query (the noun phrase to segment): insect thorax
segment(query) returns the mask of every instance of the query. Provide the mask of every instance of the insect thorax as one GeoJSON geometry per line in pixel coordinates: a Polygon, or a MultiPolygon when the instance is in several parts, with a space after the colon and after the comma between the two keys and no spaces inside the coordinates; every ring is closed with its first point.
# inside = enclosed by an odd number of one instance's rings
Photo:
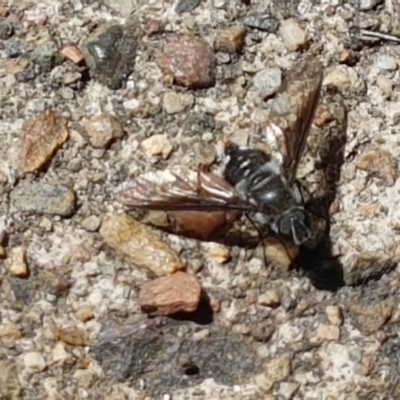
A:
{"type": "Polygon", "coordinates": [[[225,179],[236,187],[237,191],[245,198],[259,209],[261,213],[265,213],[270,217],[281,214],[292,207],[301,204],[301,198],[296,191],[289,187],[285,178],[281,172],[280,166],[267,154],[260,150],[239,147],[233,144],[229,144],[226,149],[227,161],[225,169],[225,179]]]}

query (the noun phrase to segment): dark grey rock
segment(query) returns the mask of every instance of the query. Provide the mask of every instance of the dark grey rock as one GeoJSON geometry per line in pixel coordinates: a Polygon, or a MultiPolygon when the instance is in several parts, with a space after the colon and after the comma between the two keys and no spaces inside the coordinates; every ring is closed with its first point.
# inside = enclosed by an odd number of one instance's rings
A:
{"type": "Polygon", "coordinates": [[[192,11],[199,6],[202,0],[179,0],[175,8],[175,12],[179,14],[181,14],[185,12],[190,12],[192,11]]]}
{"type": "Polygon", "coordinates": [[[5,18],[0,18],[0,39],[2,40],[6,40],[10,38],[14,33],[14,27],[12,23],[5,18]]]}
{"type": "Polygon", "coordinates": [[[123,86],[134,67],[137,43],[133,27],[131,26],[124,26],[114,23],[100,26],[86,41],[82,49],[85,57],[86,62],[93,76],[97,76],[99,80],[111,89],[117,89],[123,86]]]}
{"type": "Polygon", "coordinates": [[[253,14],[248,16],[244,20],[244,24],[249,27],[252,28],[271,33],[276,33],[279,27],[279,23],[278,20],[269,14],[253,14]]]}

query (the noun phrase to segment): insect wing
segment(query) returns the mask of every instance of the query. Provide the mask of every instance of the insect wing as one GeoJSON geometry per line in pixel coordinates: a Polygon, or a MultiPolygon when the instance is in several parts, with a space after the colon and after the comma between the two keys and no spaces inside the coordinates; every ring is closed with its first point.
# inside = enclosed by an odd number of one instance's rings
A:
{"type": "Polygon", "coordinates": [[[306,141],[318,102],[323,78],[323,69],[321,63],[315,58],[309,57],[300,61],[293,69],[288,71],[276,96],[272,103],[267,124],[263,133],[268,145],[270,151],[273,156],[282,167],[283,173],[291,184],[295,180],[298,166],[303,153],[306,141]]]}
{"type": "Polygon", "coordinates": [[[149,210],[180,211],[188,210],[199,211],[220,211],[229,210],[252,211],[253,207],[243,200],[232,186],[222,178],[201,168],[197,173],[190,171],[180,171],[176,172],[168,171],[159,171],[146,173],[139,175],[136,179],[128,188],[120,190],[116,195],[116,199],[122,204],[136,208],[149,210]]]}

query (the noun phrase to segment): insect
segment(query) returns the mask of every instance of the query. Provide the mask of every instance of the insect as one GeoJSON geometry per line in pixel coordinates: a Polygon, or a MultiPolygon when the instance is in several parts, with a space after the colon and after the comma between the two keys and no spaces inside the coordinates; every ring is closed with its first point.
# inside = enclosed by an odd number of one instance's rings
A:
{"type": "Polygon", "coordinates": [[[257,139],[263,147],[239,146],[229,141],[225,142],[225,162],[223,177],[209,171],[202,165],[194,176],[184,172],[176,174],[171,171],[169,178],[161,177],[161,172],[155,172],[139,175],[130,187],[117,193],[117,200],[126,205],[139,209],[173,211],[202,211],[207,212],[237,210],[247,215],[251,213],[262,228],[262,232],[268,231],[287,238],[299,246],[311,237],[310,217],[305,208],[300,188],[296,179],[297,169],[304,151],[306,141],[319,99],[323,76],[323,67],[317,59],[308,57],[301,60],[293,69],[288,71],[271,105],[268,121],[261,129],[257,139]]]}

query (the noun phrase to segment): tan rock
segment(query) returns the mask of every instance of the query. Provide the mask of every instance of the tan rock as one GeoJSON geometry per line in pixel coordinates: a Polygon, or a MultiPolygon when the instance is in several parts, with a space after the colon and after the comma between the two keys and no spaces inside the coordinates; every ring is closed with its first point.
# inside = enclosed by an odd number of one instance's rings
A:
{"type": "Polygon", "coordinates": [[[238,53],[242,50],[246,33],[245,27],[241,25],[236,25],[238,26],[233,26],[223,30],[219,33],[216,42],[216,46],[217,50],[223,51],[234,54],[234,53],[238,53]]]}
{"type": "Polygon", "coordinates": [[[88,341],[88,335],[86,331],[75,326],[61,327],[55,325],[51,325],[51,330],[53,334],[57,339],[62,341],[67,344],[74,346],[81,346],[89,344],[88,341]]]}
{"type": "Polygon", "coordinates": [[[142,141],[141,145],[144,151],[149,157],[154,156],[161,155],[165,160],[172,153],[173,148],[169,140],[167,135],[163,134],[156,134],[142,141]]]}
{"type": "Polygon", "coordinates": [[[82,53],[76,46],[70,45],[65,47],[61,50],[61,54],[71,61],[76,64],[78,64],[83,61],[84,57],[82,53]]]}
{"type": "Polygon", "coordinates": [[[121,124],[117,118],[108,113],[103,113],[85,122],[84,125],[88,138],[92,146],[98,148],[102,148],[107,147],[112,140],[118,138],[122,137],[123,133],[123,129],[121,124]]]}
{"type": "Polygon", "coordinates": [[[76,316],[80,321],[85,322],[91,320],[93,317],[94,319],[94,312],[93,314],[94,309],[92,305],[82,305],[76,312],[76,316]]]}
{"type": "Polygon", "coordinates": [[[300,49],[305,45],[307,41],[307,37],[306,33],[294,19],[288,19],[281,22],[281,26],[279,30],[281,36],[284,44],[286,48],[290,51],[296,51],[300,49]]]}
{"type": "Polygon", "coordinates": [[[338,326],[331,325],[319,324],[319,325],[316,331],[315,337],[311,338],[311,341],[319,343],[324,342],[331,341],[335,341],[339,340],[340,334],[340,330],[338,326]]]}
{"type": "Polygon", "coordinates": [[[52,350],[51,355],[51,360],[53,364],[63,364],[68,361],[73,359],[72,358],[71,356],[67,351],[64,343],[60,341],[56,343],[56,344],[52,350]]]}
{"type": "Polygon", "coordinates": [[[26,121],[23,126],[23,136],[21,156],[21,165],[22,171],[26,173],[33,172],[37,170],[49,161],[58,148],[68,139],[67,121],[60,114],[50,109],[48,109],[26,121]]]}
{"type": "Polygon", "coordinates": [[[25,257],[26,253],[26,249],[24,247],[20,246],[13,249],[12,248],[11,259],[11,263],[9,267],[9,272],[13,275],[20,277],[27,277],[29,273],[25,257]]]}
{"type": "Polygon", "coordinates": [[[167,277],[162,277],[147,283],[142,286],[139,297],[139,302],[142,310],[147,313],[162,315],[171,315],[180,312],[190,313],[196,310],[200,300],[202,290],[200,285],[195,276],[184,272],[178,272],[167,277]]]}
{"type": "Polygon", "coordinates": [[[262,305],[274,308],[280,305],[280,299],[279,292],[276,290],[270,289],[272,290],[268,290],[264,293],[263,293],[258,297],[257,302],[262,305]]]}
{"type": "Polygon", "coordinates": [[[260,389],[264,392],[270,391],[273,387],[275,383],[282,381],[288,377],[290,372],[291,366],[289,355],[283,354],[267,362],[264,366],[264,371],[266,372],[260,374],[255,377],[255,382],[260,389]]]}
{"type": "Polygon", "coordinates": [[[5,323],[0,325],[0,338],[3,339],[11,340],[13,341],[22,338],[22,333],[19,328],[15,323],[5,323]]]}
{"type": "Polygon", "coordinates": [[[46,367],[46,362],[44,358],[41,354],[41,353],[33,351],[34,352],[30,352],[23,354],[22,359],[23,364],[28,373],[35,373],[42,372],[46,367]]]}
{"type": "Polygon", "coordinates": [[[163,96],[163,107],[168,114],[176,114],[186,110],[192,106],[194,102],[194,96],[190,93],[178,93],[171,91],[166,91],[163,96]]]}
{"type": "Polygon", "coordinates": [[[338,306],[328,306],[325,308],[325,312],[329,321],[332,325],[339,326],[343,323],[343,314],[341,308],[338,306]]]}
{"type": "Polygon", "coordinates": [[[134,264],[139,267],[148,269],[158,276],[169,275],[183,268],[178,256],[167,244],[162,241],[160,236],[152,229],[130,217],[125,215],[115,215],[104,221],[101,227],[100,232],[106,243],[120,253],[124,255],[134,264]]]}

